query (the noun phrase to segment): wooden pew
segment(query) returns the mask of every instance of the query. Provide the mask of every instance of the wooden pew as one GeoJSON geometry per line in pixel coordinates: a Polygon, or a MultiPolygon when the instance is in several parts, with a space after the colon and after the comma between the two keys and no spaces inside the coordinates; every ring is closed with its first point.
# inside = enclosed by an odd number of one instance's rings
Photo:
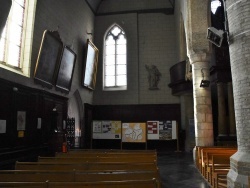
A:
{"type": "Polygon", "coordinates": [[[45,182],[46,180],[60,182],[68,182],[75,181],[75,172],[74,170],[70,171],[52,170],[48,171],[50,170],[0,170],[0,182],[45,182]]]}
{"type": "Polygon", "coordinates": [[[98,157],[100,156],[92,157],[40,157],[39,155],[38,159],[38,162],[67,162],[71,161],[78,162],[155,162],[156,164],[157,158],[158,157],[151,155],[147,156],[123,156],[119,157],[115,156],[109,157],[98,157]]]}
{"type": "Polygon", "coordinates": [[[3,188],[15,187],[22,188],[46,188],[48,187],[48,183],[46,182],[0,182],[0,187],[3,188]]]}
{"type": "Polygon", "coordinates": [[[90,182],[40,182],[0,182],[0,187],[2,188],[11,187],[28,188],[26,187],[39,188],[160,188],[160,187],[157,180],[155,179],[151,179],[149,180],[140,180],[120,181],[110,181],[90,182]]]}
{"type": "MultiPolygon", "coordinates": [[[[72,153],[75,152],[82,152],[97,153],[152,153],[157,154],[157,151],[155,150],[126,150],[122,149],[124,150],[118,149],[71,149],[68,151],[72,153]]],[[[59,153],[61,153],[60,151],[59,153]]]]}
{"type": "MultiPolygon", "coordinates": [[[[225,155],[228,159],[229,161],[230,156],[231,156],[238,150],[233,149],[231,150],[209,150],[203,151],[202,156],[203,154],[202,162],[202,166],[203,170],[202,172],[203,176],[207,179],[210,184],[211,182],[211,173],[210,173],[212,166],[212,162],[213,164],[212,158],[214,155],[218,155],[223,157],[225,155]]],[[[220,166],[220,164],[218,160],[215,164],[213,165],[220,166]]],[[[221,164],[221,166],[224,166],[226,164],[221,164]]],[[[229,166],[229,163],[228,164],[229,166]]]]}
{"type": "Polygon", "coordinates": [[[156,180],[160,182],[160,178],[158,170],[152,171],[134,171],[130,170],[124,171],[126,170],[108,171],[80,171],[72,170],[74,171],[42,170],[0,170],[0,182],[41,182],[45,181],[56,182],[80,182],[84,181],[84,182],[107,181],[111,181],[134,180],[140,180],[151,179],[155,178],[156,180]]]}
{"type": "Polygon", "coordinates": [[[220,184],[220,187],[227,187],[227,174],[230,169],[230,159],[231,155],[223,154],[225,155],[216,155],[218,154],[214,155],[213,154],[212,158],[211,175],[212,173],[211,181],[211,185],[212,183],[213,187],[218,187],[220,184]]]}
{"type": "Polygon", "coordinates": [[[149,179],[151,180],[139,180],[121,181],[112,181],[94,182],[63,182],[65,183],[59,182],[48,182],[48,188],[63,188],[61,187],[69,188],[67,187],[74,188],[80,188],[78,187],[85,188],[127,188],[160,188],[160,187],[157,180],[153,179],[149,179]]]}
{"type": "Polygon", "coordinates": [[[56,152],[55,157],[71,157],[69,158],[76,157],[98,157],[130,157],[143,157],[148,156],[148,157],[152,156],[156,158],[157,158],[157,155],[153,153],[134,153],[136,152],[130,153],[132,152],[124,153],[126,152],[120,153],[116,152],[106,153],[96,153],[80,152],[70,152],[66,153],[57,153],[56,152]]]}
{"type": "Polygon", "coordinates": [[[202,173],[202,150],[205,149],[221,150],[233,149],[237,149],[237,147],[227,146],[229,147],[223,146],[196,146],[196,160],[195,162],[196,166],[201,173],[202,173]]]}
{"type": "Polygon", "coordinates": [[[157,169],[157,165],[153,162],[149,163],[143,163],[145,162],[140,163],[136,163],[116,162],[105,162],[85,163],[64,162],[59,163],[49,162],[19,162],[17,161],[15,165],[15,169],[18,170],[74,170],[72,169],[79,170],[153,170],[157,169]]]}
{"type": "Polygon", "coordinates": [[[234,148],[204,148],[202,149],[201,150],[201,173],[206,179],[208,178],[207,175],[207,168],[208,158],[208,154],[215,154],[224,153],[228,153],[232,155],[238,150],[234,148]]]}

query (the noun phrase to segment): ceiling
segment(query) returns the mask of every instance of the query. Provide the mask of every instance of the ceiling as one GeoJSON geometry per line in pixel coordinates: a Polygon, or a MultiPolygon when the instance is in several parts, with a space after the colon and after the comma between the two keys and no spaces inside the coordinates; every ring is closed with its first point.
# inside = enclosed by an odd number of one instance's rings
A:
{"type": "MultiPolygon", "coordinates": [[[[98,9],[100,5],[104,0],[85,0],[86,2],[89,6],[93,12],[95,14],[96,14],[98,9]]],[[[165,1],[169,1],[172,6],[172,10],[173,8],[174,10],[175,0],[167,0],[165,1]]]]}
{"type": "Polygon", "coordinates": [[[100,4],[103,0],[85,0],[90,7],[94,13],[96,13],[98,8],[100,4]]]}

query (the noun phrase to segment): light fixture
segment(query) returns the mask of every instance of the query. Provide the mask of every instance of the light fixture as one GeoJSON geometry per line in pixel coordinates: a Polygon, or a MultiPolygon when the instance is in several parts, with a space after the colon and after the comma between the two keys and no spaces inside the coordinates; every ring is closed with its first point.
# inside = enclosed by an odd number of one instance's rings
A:
{"type": "Polygon", "coordinates": [[[210,83],[210,81],[209,80],[205,80],[204,78],[204,74],[203,69],[201,69],[202,77],[201,84],[200,82],[200,87],[206,88],[204,87],[209,87],[210,83]]]}
{"type": "Polygon", "coordinates": [[[217,30],[217,29],[213,27],[209,27],[207,30],[207,39],[214,44],[219,47],[221,47],[221,46],[223,39],[224,31],[222,30],[217,30]]]}

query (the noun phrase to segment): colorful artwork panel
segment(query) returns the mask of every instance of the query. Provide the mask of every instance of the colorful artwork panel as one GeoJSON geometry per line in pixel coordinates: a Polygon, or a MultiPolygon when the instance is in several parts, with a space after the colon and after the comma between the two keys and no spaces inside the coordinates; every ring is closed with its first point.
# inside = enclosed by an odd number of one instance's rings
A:
{"type": "Polygon", "coordinates": [[[146,141],[146,123],[123,123],[122,126],[122,142],[140,142],[145,143],[146,141]]]}

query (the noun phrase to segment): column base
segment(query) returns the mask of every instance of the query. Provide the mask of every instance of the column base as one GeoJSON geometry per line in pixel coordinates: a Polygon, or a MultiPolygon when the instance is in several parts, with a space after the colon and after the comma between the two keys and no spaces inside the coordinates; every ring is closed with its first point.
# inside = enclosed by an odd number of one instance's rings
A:
{"type": "Polygon", "coordinates": [[[230,159],[230,168],[229,172],[227,176],[227,187],[230,188],[248,188],[249,185],[248,178],[250,175],[250,153],[248,152],[241,152],[237,151],[230,159]]]}

